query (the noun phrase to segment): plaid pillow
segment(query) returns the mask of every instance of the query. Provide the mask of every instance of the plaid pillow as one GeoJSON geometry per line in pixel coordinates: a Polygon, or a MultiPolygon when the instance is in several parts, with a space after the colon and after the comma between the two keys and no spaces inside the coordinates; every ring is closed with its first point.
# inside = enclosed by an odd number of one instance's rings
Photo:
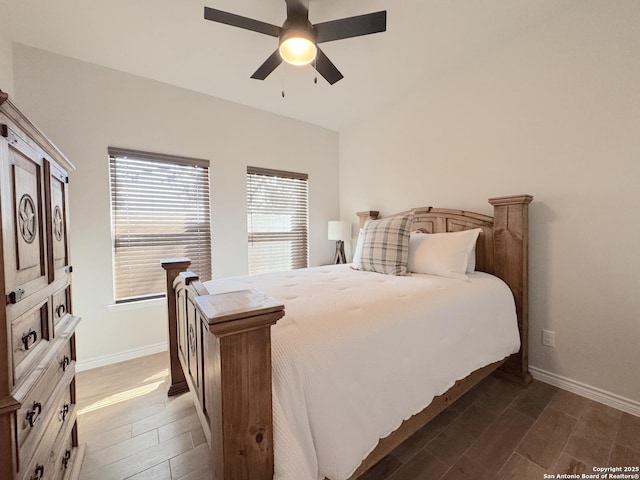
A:
{"type": "Polygon", "coordinates": [[[366,224],[362,233],[363,237],[361,254],[360,259],[355,259],[353,267],[358,270],[369,271],[392,275],[408,275],[408,254],[410,230],[414,214],[407,214],[402,216],[370,221],[366,224]]]}

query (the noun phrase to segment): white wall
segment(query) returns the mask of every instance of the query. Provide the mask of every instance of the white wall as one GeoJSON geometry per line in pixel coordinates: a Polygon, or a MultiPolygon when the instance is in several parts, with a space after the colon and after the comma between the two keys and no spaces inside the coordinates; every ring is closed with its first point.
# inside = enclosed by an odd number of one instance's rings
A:
{"type": "Polygon", "coordinates": [[[14,50],[15,84],[21,106],[78,168],[70,177],[74,312],[84,318],[78,330],[78,358],[85,363],[133,350],[160,348],[166,337],[164,301],[153,301],[146,305],[113,305],[109,188],[107,147],[112,146],[209,159],[212,195],[213,277],[247,274],[246,165],[309,173],[310,263],[315,265],[331,260],[334,246],[327,239],[327,221],[338,217],[338,133],[297,121],[116,71],[16,44],[14,50]]]}
{"type": "Polygon", "coordinates": [[[530,208],[530,365],[627,399],[640,407],[640,384],[637,373],[640,362],[640,217],[638,213],[640,162],[640,1],[585,1],[533,31],[525,32],[518,38],[399,99],[370,118],[340,133],[340,191],[342,219],[353,220],[353,211],[379,208],[383,214],[426,205],[467,209],[492,214],[488,197],[524,193],[535,195],[530,208]],[[542,328],[556,331],[556,349],[541,346],[542,328]]]}
{"type": "Polygon", "coordinates": [[[13,67],[12,42],[1,34],[0,35],[0,90],[13,96],[14,90],[13,67]]]}

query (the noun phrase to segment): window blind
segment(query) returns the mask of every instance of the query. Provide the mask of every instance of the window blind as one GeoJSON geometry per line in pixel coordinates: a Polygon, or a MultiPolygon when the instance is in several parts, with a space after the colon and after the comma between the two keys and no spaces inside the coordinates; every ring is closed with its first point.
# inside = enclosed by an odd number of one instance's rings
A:
{"type": "Polygon", "coordinates": [[[187,257],[192,261],[190,268],[203,281],[211,279],[210,200],[208,162],[203,160],[109,148],[113,249],[114,289],[116,303],[162,296],[166,289],[165,273],[159,263],[162,258],[187,257]]]}
{"type": "Polygon", "coordinates": [[[304,174],[252,167],[247,167],[248,216],[249,274],[304,268],[308,266],[308,175],[304,174]]]}

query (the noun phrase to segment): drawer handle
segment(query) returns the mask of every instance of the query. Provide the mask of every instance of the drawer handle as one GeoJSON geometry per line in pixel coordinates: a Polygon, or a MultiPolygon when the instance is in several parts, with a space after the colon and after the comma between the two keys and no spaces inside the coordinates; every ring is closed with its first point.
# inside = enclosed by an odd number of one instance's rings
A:
{"type": "Polygon", "coordinates": [[[70,405],[67,403],[65,403],[62,408],[60,412],[62,422],[64,422],[68,414],[70,409],[70,405]]]}
{"type": "Polygon", "coordinates": [[[24,350],[29,350],[31,346],[33,346],[36,342],[38,338],[37,332],[31,329],[27,333],[23,334],[22,338],[22,342],[24,346],[24,350]]]}
{"type": "Polygon", "coordinates": [[[63,372],[65,372],[68,367],[70,363],[70,359],[69,356],[65,355],[63,359],[60,363],[60,366],[63,372]]]}
{"type": "Polygon", "coordinates": [[[66,307],[64,304],[60,304],[56,309],[56,314],[58,318],[61,318],[66,312],[66,307]]]}
{"type": "Polygon", "coordinates": [[[30,426],[30,427],[34,427],[36,421],[40,414],[42,410],[42,405],[38,402],[34,402],[32,409],[27,412],[26,417],[27,420],[30,426]]]}
{"type": "Polygon", "coordinates": [[[30,477],[30,480],[40,480],[43,478],[44,474],[44,466],[42,465],[37,465],[35,469],[34,473],[35,474],[30,477]]]}
{"type": "Polygon", "coordinates": [[[70,450],[66,450],[62,462],[64,469],[67,469],[68,467],[69,460],[71,459],[71,452],[70,450]]]}

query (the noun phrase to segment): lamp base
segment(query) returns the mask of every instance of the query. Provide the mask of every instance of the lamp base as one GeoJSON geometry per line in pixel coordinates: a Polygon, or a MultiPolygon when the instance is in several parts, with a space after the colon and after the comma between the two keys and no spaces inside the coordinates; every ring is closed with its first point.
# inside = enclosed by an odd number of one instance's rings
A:
{"type": "Polygon", "coordinates": [[[344,250],[344,241],[340,240],[336,241],[336,250],[334,260],[334,264],[346,264],[346,256],[344,250]]]}

